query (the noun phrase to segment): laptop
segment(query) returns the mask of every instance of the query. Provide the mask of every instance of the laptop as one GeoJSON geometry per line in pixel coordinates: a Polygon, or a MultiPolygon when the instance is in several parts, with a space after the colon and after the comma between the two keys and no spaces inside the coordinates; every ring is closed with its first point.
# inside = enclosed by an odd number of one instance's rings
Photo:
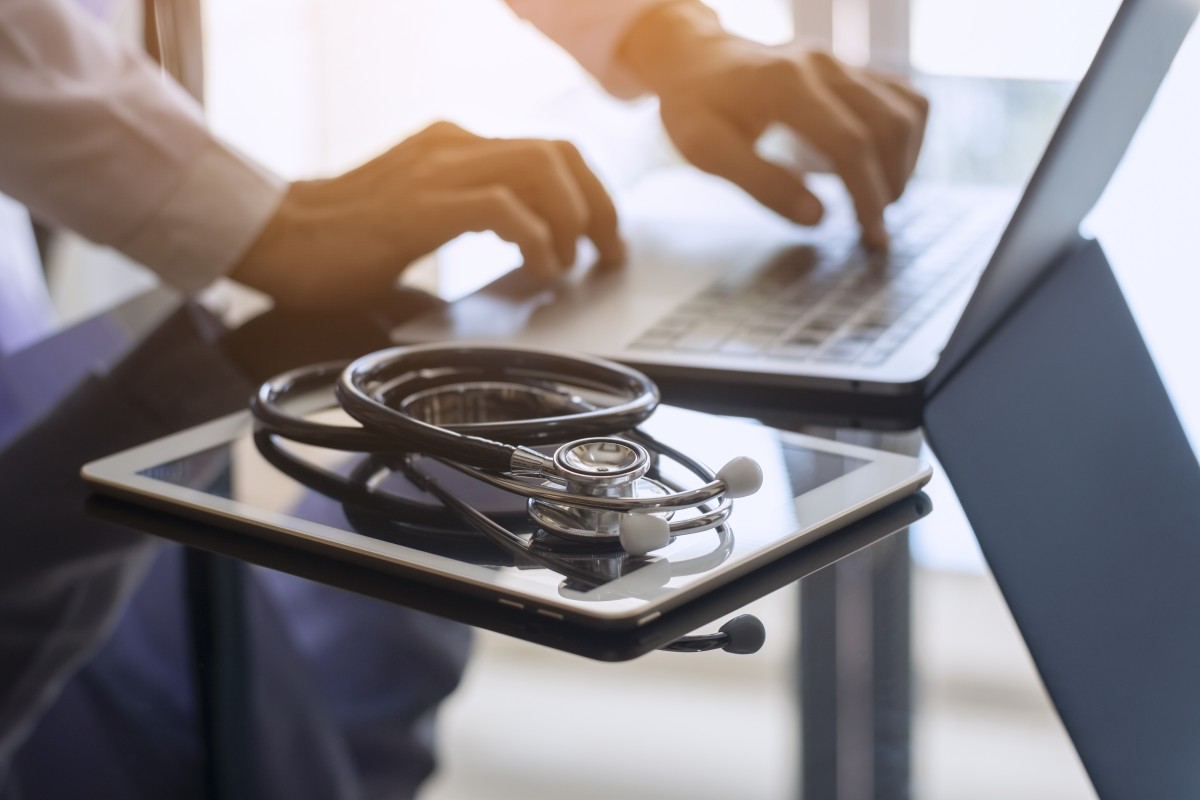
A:
{"type": "Polygon", "coordinates": [[[979,187],[914,185],[888,213],[894,244],[885,258],[861,250],[847,199],[827,182],[813,181],[829,209],[827,221],[813,231],[795,227],[757,209],[733,187],[687,169],[640,187],[624,205],[631,259],[623,269],[582,271],[548,287],[515,271],[464,298],[394,328],[391,338],[398,343],[467,339],[496,340],[591,353],[634,365],[658,381],[669,401],[681,390],[702,398],[700,406],[803,404],[812,411],[835,410],[838,422],[918,424],[925,396],[953,371],[1050,265],[1080,243],[1079,225],[1104,190],[1196,14],[1197,0],[1127,0],[1118,10],[1088,72],[1078,86],[1022,196],[979,187]],[[688,221],[664,224],[656,211],[676,205],[705,207],[688,221]]]}

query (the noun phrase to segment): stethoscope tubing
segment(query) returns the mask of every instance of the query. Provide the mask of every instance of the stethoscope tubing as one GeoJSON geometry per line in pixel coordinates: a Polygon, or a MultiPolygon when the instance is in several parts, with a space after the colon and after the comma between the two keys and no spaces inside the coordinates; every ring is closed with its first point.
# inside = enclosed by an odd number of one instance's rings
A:
{"type": "MultiPolygon", "coordinates": [[[[276,441],[277,434],[259,428],[253,432],[253,440],[260,455],[270,464],[284,474],[321,494],[348,506],[356,506],[380,515],[402,519],[411,526],[425,526],[443,531],[452,531],[453,527],[448,524],[445,508],[375,490],[372,486],[371,477],[382,470],[388,470],[395,466],[395,459],[382,460],[378,454],[370,454],[346,475],[307,462],[298,455],[290,452],[276,441]]],[[[501,519],[514,524],[528,517],[523,511],[498,512],[501,519]]]]}
{"type": "Polygon", "coordinates": [[[651,498],[590,496],[544,486],[539,486],[513,478],[509,478],[438,457],[443,463],[499,488],[547,502],[601,511],[613,511],[623,513],[664,513],[685,510],[709,501],[722,494],[724,490],[723,484],[710,485],[671,494],[670,503],[651,498]]]}
{"type": "Polygon", "coordinates": [[[639,372],[607,361],[545,351],[518,349],[486,345],[455,346],[429,345],[393,348],[366,355],[348,364],[335,381],[335,394],[344,411],[363,425],[394,436],[400,450],[426,453],[484,469],[506,471],[511,467],[516,446],[496,439],[510,434],[525,444],[609,435],[612,431],[633,428],[649,417],[661,399],[657,387],[639,372]],[[625,392],[630,399],[613,406],[580,411],[567,417],[554,416],[472,426],[470,435],[452,426],[437,426],[418,420],[393,408],[389,403],[394,394],[388,384],[405,374],[427,370],[478,370],[482,359],[502,360],[506,372],[545,376],[570,375],[573,381],[590,382],[609,391],[625,392]]]}
{"type": "Polygon", "coordinates": [[[301,443],[325,448],[363,452],[434,452],[457,461],[486,468],[508,470],[515,445],[582,438],[633,428],[648,418],[660,402],[658,387],[634,370],[588,358],[483,345],[450,348],[430,345],[387,349],[355,360],[326,362],[293,369],[263,383],[251,399],[252,414],[271,432],[301,443]],[[599,391],[628,393],[630,399],[609,408],[581,408],[573,414],[515,421],[436,426],[416,420],[385,405],[397,389],[394,380],[402,374],[453,369],[461,377],[522,372],[529,376],[544,376],[547,383],[564,374],[599,391]],[[370,420],[361,427],[314,422],[283,410],[282,404],[291,397],[331,386],[344,409],[359,422],[370,420]],[[487,358],[505,361],[504,373],[481,365],[479,350],[487,358]]]}
{"type": "MultiPolygon", "coordinates": [[[[318,447],[369,453],[360,469],[381,458],[380,466],[399,469],[413,485],[435,498],[446,509],[512,557],[544,567],[588,587],[606,583],[595,571],[551,552],[545,552],[446,489],[417,463],[421,453],[492,485],[536,501],[598,511],[663,514],[692,508],[699,514],[668,522],[671,536],[716,528],[721,546],[702,561],[725,559],[733,543],[726,523],[732,506],[723,480],[703,464],[637,429],[659,404],[658,388],[641,373],[610,362],[547,351],[521,350],[488,345],[426,346],[387,349],[350,362],[328,362],[293,370],[263,384],[250,403],[258,425],[254,438],[265,455],[274,450],[274,462],[292,462],[274,446],[273,435],[318,447]],[[663,497],[611,497],[566,491],[492,473],[522,474],[529,457],[544,458],[526,445],[611,436],[619,432],[676,462],[707,483],[689,491],[673,485],[663,497]],[[448,425],[430,424],[405,413],[397,399],[416,395],[422,384],[437,390],[445,385],[447,375],[462,380],[506,382],[519,377],[525,386],[557,386],[565,375],[572,386],[629,398],[612,406],[595,406],[579,396],[564,396],[559,409],[568,413],[534,419],[448,425]],[[343,410],[363,427],[319,423],[283,410],[284,400],[303,392],[330,387],[343,410]],[[487,364],[488,357],[505,365],[498,369],[487,364]]],[[[663,649],[694,652],[720,648],[745,653],[756,651],[762,642],[762,624],[748,615],[729,622],[716,634],[686,637],[663,649]]],[[[358,468],[353,480],[319,470],[316,476],[323,490],[347,492],[353,505],[378,506],[381,498],[358,468]]],[[[412,507],[384,501],[382,505],[411,518],[412,507]]]]}
{"type": "Polygon", "coordinates": [[[473,506],[447,490],[435,479],[427,473],[415,467],[410,457],[406,457],[401,465],[403,473],[418,488],[433,496],[447,508],[457,515],[465,522],[511,554],[534,562],[543,567],[569,578],[584,582],[591,586],[597,585],[598,579],[594,572],[562,558],[540,553],[526,544],[520,537],[473,506]]]}
{"type": "MultiPolygon", "coordinates": [[[[256,449],[270,464],[298,482],[343,505],[350,520],[356,509],[388,519],[402,519],[405,530],[440,536],[464,531],[458,526],[469,516],[472,530],[483,534],[486,541],[519,559],[529,558],[542,566],[590,585],[607,580],[585,567],[572,567],[570,558],[556,552],[541,553],[536,546],[511,531],[507,526],[529,518],[524,511],[481,512],[437,483],[438,494],[430,492],[439,503],[437,508],[374,488],[372,477],[381,470],[399,469],[414,486],[420,488],[437,484],[436,479],[416,463],[417,459],[407,455],[381,461],[379,455],[369,455],[346,475],[315,465],[292,453],[275,441],[275,435],[264,430],[256,430],[252,436],[256,449]],[[567,575],[563,568],[564,563],[571,574],[567,575]],[[500,543],[496,537],[502,537],[507,541],[500,543]]],[[[712,568],[726,559],[732,550],[733,540],[727,526],[716,525],[719,545],[713,552],[670,563],[671,575],[684,575],[712,568]]],[[[592,557],[604,557],[594,552],[592,557]]]]}
{"type": "Polygon", "coordinates": [[[636,426],[653,412],[659,401],[658,387],[642,373],[612,362],[549,351],[474,344],[397,347],[369,354],[351,362],[326,362],[289,371],[263,384],[250,403],[261,428],[290,440],[319,447],[379,454],[423,453],[495,487],[548,504],[618,514],[668,514],[694,508],[700,513],[668,522],[670,536],[708,530],[728,520],[732,507],[723,483],[709,467],[637,430],[636,426]],[[693,472],[706,485],[659,496],[625,497],[583,493],[537,481],[542,455],[524,444],[616,434],[647,444],[693,472]],[[516,380],[527,386],[557,387],[567,383],[574,391],[591,389],[624,399],[615,405],[599,407],[576,395],[560,394],[560,408],[568,413],[521,419],[437,425],[414,418],[403,409],[406,400],[431,389],[444,389],[447,383],[511,382],[516,380]],[[332,385],[337,402],[361,427],[312,421],[283,409],[284,402],[307,391],[326,390],[332,385]],[[520,454],[535,457],[532,476],[514,468],[520,454]],[[705,506],[719,497],[717,507],[705,506]]]}

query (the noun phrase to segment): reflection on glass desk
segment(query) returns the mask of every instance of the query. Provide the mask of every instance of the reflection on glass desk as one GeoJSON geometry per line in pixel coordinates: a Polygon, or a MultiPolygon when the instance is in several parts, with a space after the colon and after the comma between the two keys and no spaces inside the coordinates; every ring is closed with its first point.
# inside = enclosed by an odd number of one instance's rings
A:
{"type": "MultiPolygon", "coordinates": [[[[350,604],[351,635],[382,612],[359,594],[373,595],[480,624],[476,610],[454,605],[426,589],[409,594],[390,576],[278,548],[169,517],[103,500],[85,506],[86,489],[76,476],[80,463],[227,412],[244,404],[250,384],[237,360],[228,356],[219,324],[198,308],[174,309],[174,299],[164,296],[135,302],[0,364],[0,386],[7,397],[41,397],[49,402],[18,404],[0,454],[0,491],[4,504],[6,557],[0,567],[4,619],[33,635],[22,646],[58,655],[42,664],[32,685],[19,677],[27,662],[6,660],[3,685],[23,693],[4,700],[6,746],[18,745],[13,774],[27,790],[52,784],[61,795],[120,761],[113,747],[142,755],[138,774],[153,775],[155,739],[161,726],[89,742],[98,731],[79,724],[75,713],[120,670],[143,676],[117,683],[134,716],[165,714],[181,748],[169,771],[195,787],[257,786],[258,795],[332,796],[318,757],[282,775],[271,758],[245,763],[264,733],[245,717],[291,727],[300,739],[312,693],[298,705],[287,700],[303,658],[283,668],[272,654],[282,637],[299,636],[293,647],[313,646],[331,632],[317,623],[323,604],[350,604]],[[356,593],[325,596],[319,605],[297,601],[296,584],[279,585],[274,572],[239,570],[236,561],[201,562],[134,530],[159,525],[171,537],[261,563],[352,589],[356,593]],[[158,654],[174,653],[175,666],[162,671],[145,651],[127,649],[146,624],[168,636],[158,654]],[[86,747],[91,747],[70,774],[38,772],[36,764],[86,747]],[[278,615],[286,598],[294,610],[312,616],[311,627],[278,615]],[[219,590],[240,574],[255,578],[231,599],[219,590]],[[237,689],[255,663],[278,671],[237,689]],[[238,622],[238,607],[249,608],[249,618],[238,622]],[[229,637],[213,637],[224,626],[229,637]]],[[[928,512],[928,500],[921,494],[804,549],[750,583],[736,583],[682,615],[665,614],[634,645],[645,650],[675,637],[879,541],[928,512]]],[[[458,632],[410,621],[374,632],[375,645],[401,661],[374,692],[380,698],[422,675],[425,703],[446,693],[458,678],[465,641],[458,632]]],[[[338,696],[337,686],[364,691],[363,677],[339,678],[339,672],[304,677],[338,696]]],[[[396,764],[425,763],[427,740],[401,738],[396,764]]],[[[627,652],[632,644],[599,636],[585,642],[563,635],[563,646],[627,652]]],[[[816,463],[796,463],[798,480],[814,480],[816,463]]],[[[338,645],[319,648],[333,664],[347,654],[338,645]]],[[[495,608],[485,628],[513,624],[495,608]]],[[[560,634],[549,619],[537,636],[550,641],[560,634]]],[[[790,639],[786,625],[778,634],[781,644],[790,639]]]]}
{"type": "MultiPolygon", "coordinates": [[[[753,796],[776,798],[796,791],[796,772],[827,775],[829,766],[819,760],[821,745],[839,741],[843,753],[879,746],[893,763],[879,774],[901,779],[891,787],[899,792],[908,781],[910,755],[920,781],[929,759],[947,751],[930,736],[929,716],[907,696],[909,681],[924,687],[932,674],[953,685],[954,677],[921,665],[915,676],[908,665],[907,567],[878,574],[902,579],[883,592],[871,576],[882,564],[907,564],[907,538],[886,534],[924,512],[918,505],[873,531],[859,525],[805,549],[768,579],[783,587],[805,574],[804,634],[795,637],[794,589],[785,589],[752,604],[751,611],[767,614],[772,633],[761,657],[702,656],[684,669],[677,654],[650,654],[627,665],[597,665],[552,650],[482,637],[463,693],[449,705],[440,751],[446,769],[429,790],[431,797],[460,780],[471,786],[472,765],[485,764],[504,751],[500,743],[518,718],[532,723],[555,709],[556,681],[565,681],[564,692],[584,680],[597,701],[613,709],[612,725],[664,732],[679,743],[657,748],[662,762],[630,772],[644,779],[628,796],[658,796],[670,776],[693,771],[715,796],[728,796],[732,780],[753,796]],[[847,708],[823,710],[813,698],[833,698],[866,680],[897,691],[874,692],[872,718],[892,721],[877,736],[848,724],[847,708]],[[498,718],[510,721],[493,725],[490,708],[521,696],[529,680],[544,684],[550,700],[498,718]],[[697,754],[716,767],[730,750],[754,767],[742,772],[696,767],[697,754]],[[794,679],[806,680],[809,700],[802,710],[791,701],[794,679]],[[743,726],[763,732],[731,744],[721,732],[743,726]],[[698,695],[711,716],[697,722],[687,711],[698,695]],[[810,744],[806,763],[797,758],[800,721],[810,744]],[[801,670],[797,673],[794,648],[802,641],[801,670]],[[519,676],[508,669],[520,663],[519,676]]],[[[197,329],[195,310],[171,318],[156,334],[174,344],[159,350],[135,346],[172,305],[161,299],[158,314],[138,313],[146,322],[139,329],[116,311],[97,321],[116,333],[106,337],[86,326],[45,344],[74,355],[74,379],[30,357],[0,366],[5,391],[21,385],[38,370],[21,366],[39,363],[55,376],[67,409],[83,375],[108,373],[108,386],[121,385],[117,398],[84,389],[85,407],[113,423],[92,442],[76,440],[78,455],[60,447],[44,470],[69,470],[62,502],[49,507],[38,496],[9,496],[8,519],[29,527],[31,544],[48,544],[43,529],[76,532],[52,548],[58,558],[64,547],[78,547],[79,559],[95,561],[96,552],[109,552],[108,599],[96,602],[95,639],[84,651],[99,648],[159,546],[130,529],[160,527],[158,532],[190,544],[407,604],[411,608],[435,607],[440,614],[472,616],[476,610],[453,607],[428,591],[406,597],[394,580],[344,564],[332,569],[327,561],[198,525],[179,525],[179,519],[108,501],[93,502],[85,516],[84,487],[73,478],[81,462],[238,408],[246,399],[249,383],[197,329]],[[125,431],[116,422],[138,409],[138,424],[125,431]],[[163,377],[179,383],[163,394],[163,377]],[[199,392],[198,375],[212,382],[199,392]]],[[[605,714],[592,731],[544,745],[566,764],[584,764],[603,738],[614,752],[652,744],[644,735],[616,737],[605,714]]],[[[762,593],[761,586],[752,591],[736,587],[704,609],[704,621],[666,618],[654,633],[665,640],[691,631],[699,623],[734,611],[762,593]]],[[[500,771],[503,785],[525,796],[553,796],[572,783],[566,777],[535,770],[500,771]]],[[[912,450],[920,441],[912,436],[823,429],[816,432],[834,439],[912,450]]],[[[998,658],[1011,660],[1035,682],[1018,640],[1007,627],[1003,636],[988,636],[988,647],[1008,642],[998,658]]],[[[29,429],[48,409],[31,407],[12,430],[29,429]]],[[[994,595],[984,601],[999,612],[1003,627],[1003,604],[994,595]]],[[[482,627],[510,625],[499,613],[482,627]]],[[[611,796],[612,784],[599,783],[596,796],[611,796]]],[[[3,474],[11,491],[22,492],[7,471],[3,474]]],[[[588,644],[598,650],[615,645],[601,639],[588,644]]],[[[915,602],[922,608],[928,595],[919,590],[915,602]]],[[[478,785],[454,796],[477,796],[478,785]]],[[[918,623],[917,634],[926,642],[929,632],[918,623]]],[[[69,372],[69,358],[55,362],[69,372]]],[[[538,636],[554,636],[552,624],[538,636]]],[[[201,331],[213,322],[199,317],[201,331]]],[[[953,645],[944,657],[963,652],[953,645]]]]}
{"type": "MultiPolygon", "coordinates": [[[[553,645],[600,658],[628,658],[664,642],[660,618],[689,619],[693,628],[709,623],[691,604],[708,593],[737,578],[743,603],[779,586],[759,580],[757,571],[786,553],[807,548],[851,522],[902,497],[929,475],[913,460],[663,406],[643,428],[643,435],[667,453],[671,442],[688,441],[689,456],[712,463],[747,454],[765,467],[766,479],[756,495],[738,500],[733,518],[714,529],[678,537],[649,556],[631,556],[605,542],[577,541],[545,533],[527,516],[524,498],[490,487],[433,460],[350,454],[285,441],[253,429],[248,413],[226,417],[87,466],[86,474],[101,491],[233,531],[207,538],[220,553],[248,538],[268,539],[280,550],[300,549],[392,577],[404,596],[419,596],[427,586],[460,612],[452,617],[466,622],[471,608],[485,624],[503,610],[504,631],[535,642],[544,629],[555,631],[553,645]],[[413,483],[430,479],[512,532],[498,541],[472,529],[413,483]],[[706,433],[700,442],[691,435],[700,426],[706,433]]],[[[921,499],[872,518],[867,528],[878,538],[905,526],[906,515],[924,513],[921,499]]],[[[651,475],[671,487],[685,488],[697,478],[671,457],[659,456],[651,475]]],[[[775,572],[796,577],[828,563],[828,553],[847,552],[843,543],[796,560],[803,572],[788,566],[775,572]]],[[[136,525],[136,511],[128,510],[124,519],[136,525]]],[[[421,607],[438,613],[427,601],[421,607]]]]}

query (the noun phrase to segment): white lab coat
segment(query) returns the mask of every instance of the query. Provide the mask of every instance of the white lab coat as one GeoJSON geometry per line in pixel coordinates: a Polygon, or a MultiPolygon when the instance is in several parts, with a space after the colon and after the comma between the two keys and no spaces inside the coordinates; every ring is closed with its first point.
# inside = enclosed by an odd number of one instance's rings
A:
{"type": "MultiPolygon", "coordinates": [[[[113,246],[187,292],[196,291],[230,269],[272,215],[286,188],[284,181],[214,137],[204,126],[200,106],[174,82],[166,80],[145,55],[124,47],[100,23],[69,0],[0,0],[0,190],[25,204],[35,214],[101,244],[113,246]]],[[[566,47],[614,92],[629,95],[637,89],[611,57],[626,27],[655,0],[509,0],[509,5],[566,47]]]]}
{"type": "MultiPolygon", "coordinates": [[[[121,251],[188,293],[230,270],[273,213],[286,188],[285,182],[216,138],[205,128],[198,104],[139,53],[123,47],[99,22],[68,0],[0,0],[0,191],[21,201],[40,217],[121,251]]],[[[54,628],[58,637],[50,650],[36,637],[11,637],[0,653],[22,677],[20,698],[0,696],[0,797],[29,798],[48,796],[178,797],[200,792],[194,706],[182,633],[179,553],[170,549],[148,566],[137,562],[138,585],[115,629],[65,602],[77,594],[76,573],[43,576],[36,599],[21,604],[19,624],[54,628]]],[[[402,797],[412,792],[431,766],[431,709],[456,683],[466,652],[465,630],[434,618],[276,573],[254,570],[247,590],[255,659],[275,678],[255,685],[267,729],[257,740],[278,745],[262,754],[263,785],[280,797],[402,797]]],[[[508,0],[511,7],[560,43],[617,95],[634,95],[639,88],[612,62],[615,46],[634,19],[659,0],[508,0]]],[[[0,310],[6,302],[46,312],[44,287],[29,282],[28,238],[21,238],[24,266],[0,247],[0,310]]],[[[0,234],[14,244],[25,218],[11,214],[0,234]]],[[[36,336],[32,322],[21,343],[36,336]]]]}

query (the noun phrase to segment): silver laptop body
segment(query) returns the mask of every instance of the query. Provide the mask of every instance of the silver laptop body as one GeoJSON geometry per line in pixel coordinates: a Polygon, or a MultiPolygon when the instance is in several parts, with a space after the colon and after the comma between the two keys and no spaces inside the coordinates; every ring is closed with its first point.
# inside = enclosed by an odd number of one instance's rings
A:
{"type": "Polygon", "coordinates": [[[724,182],[683,168],[644,180],[621,204],[631,257],[623,268],[581,270],[552,285],[538,284],[517,270],[465,298],[392,331],[397,343],[451,339],[498,340],[593,353],[637,366],[655,378],[745,396],[786,388],[818,393],[920,398],[965,358],[1048,266],[1079,242],[1079,224],[1098,199],[1137,128],[1196,13],[1197,0],[1125,0],[1021,197],[982,187],[914,185],[888,213],[894,246],[884,259],[861,250],[848,200],[833,181],[814,176],[814,189],[826,199],[827,219],[813,230],[780,221],[724,182]]]}

